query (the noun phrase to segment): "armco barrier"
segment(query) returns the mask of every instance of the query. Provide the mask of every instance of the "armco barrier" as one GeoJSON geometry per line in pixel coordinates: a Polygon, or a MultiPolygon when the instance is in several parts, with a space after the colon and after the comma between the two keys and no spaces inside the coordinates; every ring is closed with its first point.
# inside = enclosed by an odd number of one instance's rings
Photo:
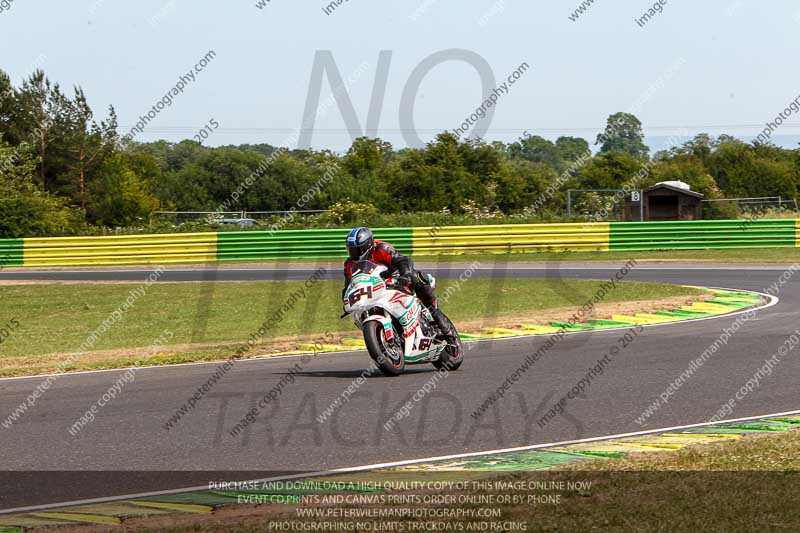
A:
{"type": "MultiPolygon", "coordinates": [[[[277,231],[272,234],[260,231],[218,233],[217,258],[222,261],[229,260],[296,259],[341,258],[345,256],[344,245],[349,229],[312,229],[310,230],[289,230],[277,231]]],[[[403,253],[410,253],[412,249],[412,241],[413,237],[411,228],[375,229],[376,238],[389,241],[403,253]]]]}
{"type": "Polygon", "coordinates": [[[53,266],[173,263],[215,261],[217,257],[217,233],[189,233],[183,234],[94,237],[37,238],[24,239],[24,266],[53,266]]]}
{"type": "Polygon", "coordinates": [[[0,240],[0,269],[9,266],[23,266],[23,239],[9,239],[7,240],[0,240]]]}
{"type": "Polygon", "coordinates": [[[533,224],[414,228],[413,250],[415,254],[513,253],[552,251],[609,251],[609,223],[573,223],[571,224],[533,224]]]}
{"type": "Polygon", "coordinates": [[[610,230],[610,251],[712,249],[796,247],[799,221],[792,219],[777,219],[773,220],[684,221],[674,222],[650,222],[612,223],[610,230]]]}
{"type": "MultiPolygon", "coordinates": [[[[375,229],[376,237],[392,242],[401,252],[417,255],[586,251],[616,251],[791,247],[800,246],[800,220],[782,219],[777,220],[696,221],[676,222],[533,224],[396,228],[375,229]]],[[[344,259],[344,243],[348,229],[313,229],[309,230],[255,231],[95,237],[40,238],[0,240],[0,266],[58,266],[186,263],[194,262],[299,259],[344,259]]]]}
{"type": "MultiPolygon", "coordinates": [[[[285,230],[272,233],[263,231],[171,234],[130,236],[44,238],[32,238],[21,240],[0,240],[0,259],[8,249],[9,266],[28,266],[35,267],[58,266],[186,263],[216,261],[241,261],[254,260],[339,258],[344,256],[344,242],[349,230],[285,230]]],[[[401,252],[412,253],[412,228],[407,228],[375,229],[376,237],[392,242],[401,252]]]]}

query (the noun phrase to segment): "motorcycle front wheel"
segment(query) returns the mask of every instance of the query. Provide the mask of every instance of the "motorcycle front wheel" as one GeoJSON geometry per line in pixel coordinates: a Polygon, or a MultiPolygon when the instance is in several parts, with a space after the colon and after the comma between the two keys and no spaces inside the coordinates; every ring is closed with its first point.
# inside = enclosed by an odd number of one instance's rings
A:
{"type": "Polygon", "coordinates": [[[363,328],[364,337],[368,352],[375,363],[384,375],[393,377],[403,373],[405,365],[404,356],[400,338],[395,330],[392,340],[386,340],[383,325],[375,321],[370,321],[365,324],[363,328]]]}

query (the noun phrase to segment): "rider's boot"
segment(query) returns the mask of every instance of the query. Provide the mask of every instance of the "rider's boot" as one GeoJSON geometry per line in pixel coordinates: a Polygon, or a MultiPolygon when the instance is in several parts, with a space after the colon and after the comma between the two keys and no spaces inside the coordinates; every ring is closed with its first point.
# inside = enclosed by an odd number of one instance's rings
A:
{"type": "Polygon", "coordinates": [[[417,295],[430,312],[434,320],[438,326],[444,338],[449,342],[454,342],[455,338],[455,332],[447,319],[439,309],[438,304],[433,287],[422,274],[417,273],[414,277],[414,290],[417,295]]]}
{"type": "Polygon", "coordinates": [[[429,307],[432,316],[446,340],[451,341],[455,339],[455,333],[449,322],[440,310],[434,301],[433,305],[429,307]]]}

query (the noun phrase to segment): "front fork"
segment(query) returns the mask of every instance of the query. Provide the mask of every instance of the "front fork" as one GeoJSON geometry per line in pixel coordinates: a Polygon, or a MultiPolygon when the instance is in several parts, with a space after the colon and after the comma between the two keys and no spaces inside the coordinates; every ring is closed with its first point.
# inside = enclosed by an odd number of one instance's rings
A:
{"type": "Polygon", "coordinates": [[[363,320],[362,327],[369,322],[377,322],[381,324],[383,329],[384,334],[384,338],[387,343],[391,343],[397,341],[394,337],[398,334],[394,330],[391,318],[387,317],[383,315],[376,314],[370,316],[363,320]]]}

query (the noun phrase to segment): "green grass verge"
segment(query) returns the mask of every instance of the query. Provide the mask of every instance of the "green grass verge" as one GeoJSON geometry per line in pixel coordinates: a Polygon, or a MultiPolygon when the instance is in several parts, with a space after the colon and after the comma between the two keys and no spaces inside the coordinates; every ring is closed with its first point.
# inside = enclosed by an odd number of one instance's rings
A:
{"type": "Polygon", "coordinates": [[[671,452],[630,454],[622,458],[605,460],[579,462],[571,465],[567,468],[572,471],[593,472],[650,471],[660,472],[671,471],[694,472],[700,471],[715,472],[743,472],[762,471],[793,472],[800,473],[800,430],[788,430],[783,432],[767,433],[749,435],[737,440],[726,440],[719,443],[690,446],[671,452]]]}
{"type": "MultiPolygon", "coordinates": [[[[290,298],[290,293],[301,290],[305,282],[266,282],[154,283],[123,317],[97,338],[90,351],[67,369],[109,368],[132,364],[160,364],[224,358],[233,353],[236,343],[244,343],[261,323],[290,298]],[[124,351],[147,348],[167,331],[172,333],[167,349],[160,349],[157,357],[128,354],[124,351]],[[234,343],[234,345],[182,348],[172,345],[234,343]],[[115,353],[96,356],[99,351],[120,351],[115,353]]],[[[0,325],[14,321],[19,324],[0,344],[0,375],[48,371],[65,358],[63,354],[77,352],[80,346],[124,301],[137,284],[99,284],[0,285],[0,325]]],[[[455,281],[442,280],[438,290],[441,296],[453,285],[450,297],[441,306],[456,321],[495,316],[511,316],[548,309],[578,307],[596,294],[601,282],[566,280],[498,280],[470,279],[457,286],[455,281]]],[[[341,319],[341,282],[323,280],[307,291],[311,296],[298,302],[265,336],[270,339],[348,331],[358,334],[349,318],[341,319]]],[[[603,302],[642,301],[701,294],[698,290],[671,285],[624,282],[606,296],[603,302]]]]}
{"type": "MultiPolygon", "coordinates": [[[[397,530],[378,526],[391,522],[404,524],[404,531],[500,531],[559,532],[595,531],[624,532],[710,532],[727,533],[800,531],[800,509],[797,505],[797,488],[800,481],[800,430],[777,434],[756,435],[716,444],[691,446],[680,450],[632,454],[622,459],[588,460],[574,463],[562,470],[534,471],[479,478],[459,471],[411,473],[397,480],[421,482],[479,480],[483,485],[467,485],[465,490],[435,492],[438,498],[467,497],[472,502],[438,505],[396,504],[384,506],[393,509],[415,509],[430,508],[499,510],[499,515],[488,518],[429,518],[425,517],[374,519],[357,519],[363,524],[359,531],[397,530]],[[557,496],[558,502],[529,502],[529,496],[557,496]],[[522,502],[499,502],[501,495],[522,498],[522,502]],[[497,489],[499,482],[516,484],[516,489],[497,489]],[[431,525],[448,524],[451,529],[430,529],[431,525]],[[570,488],[569,483],[582,485],[580,489],[570,488]],[[500,528],[491,524],[507,524],[500,528]]],[[[342,531],[331,522],[349,523],[357,520],[350,518],[332,518],[327,528],[318,519],[301,517],[291,506],[225,506],[213,515],[200,518],[187,518],[167,528],[166,520],[159,524],[168,532],[217,532],[248,533],[266,530],[270,524],[294,524],[296,532],[317,523],[317,531],[342,531]]],[[[339,509],[364,509],[362,504],[335,505],[339,509]]],[[[377,481],[366,474],[360,474],[351,480],[377,481]]],[[[317,505],[310,503],[308,507],[325,509],[334,505],[317,505]]],[[[129,525],[147,526],[147,519],[129,525]]]]}

